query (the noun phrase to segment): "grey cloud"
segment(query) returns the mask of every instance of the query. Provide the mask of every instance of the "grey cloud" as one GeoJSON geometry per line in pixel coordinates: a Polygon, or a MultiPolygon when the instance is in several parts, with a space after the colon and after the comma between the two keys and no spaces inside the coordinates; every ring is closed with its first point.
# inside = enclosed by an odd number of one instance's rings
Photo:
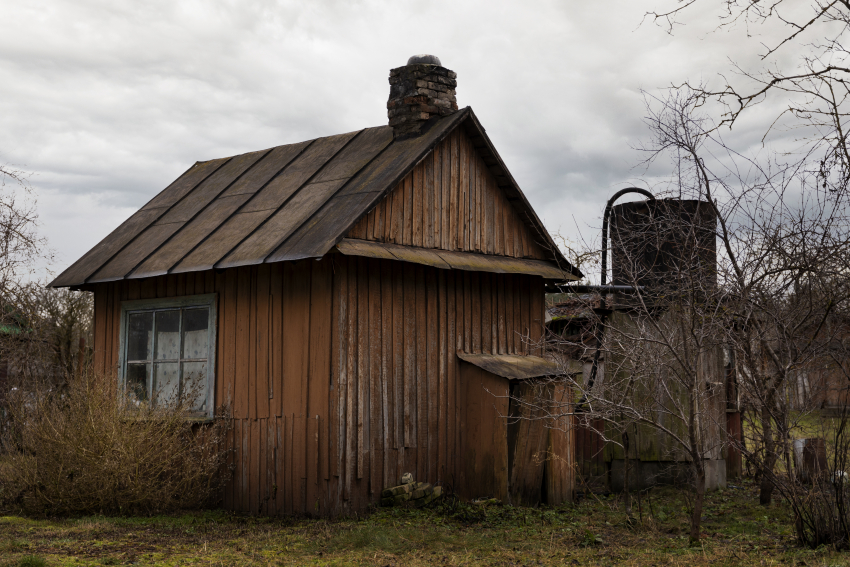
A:
{"type": "MultiPolygon", "coordinates": [[[[405,63],[409,55],[430,51],[458,73],[460,106],[472,105],[512,172],[550,229],[578,237],[574,216],[592,227],[607,196],[624,184],[663,175],[663,163],[644,173],[633,168],[641,156],[632,149],[645,134],[641,88],[652,90],[691,78],[712,78],[729,67],[730,46],[741,39],[741,33],[711,33],[712,25],[695,26],[673,37],[641,18],[657,4],[652,0],[493,2],[481,0],[419,2],[315,0],[308,2],[257,0],[197,2],[178,0],[146,2],[38,0],[6,6],[0,36],[0,160],[28,168],[40,193],[43,230],[58,251],[58,270],[72,262],[194,162],[386,123],[387,70],[405,63]]],[[[737,136],[748,145],[756,145],[767,113],[737,136]]]]}

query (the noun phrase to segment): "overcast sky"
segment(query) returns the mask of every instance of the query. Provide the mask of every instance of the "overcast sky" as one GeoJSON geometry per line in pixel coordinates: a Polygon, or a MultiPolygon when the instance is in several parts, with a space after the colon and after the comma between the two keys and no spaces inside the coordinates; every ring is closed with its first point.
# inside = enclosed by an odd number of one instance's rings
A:
{"type": "MultiPolygon", "coordinates": [[[[647,172],[633,168],[642,158],[633,148],[646,136],[641,88],[652,92],[685,79],[711,81],[731,68],[729,58],[753,64],[762,36],[747,37],[743,29],[713,33],[716,2],[706,1],[673,36],[642,17],[646,11],[672,6],[676,0],[530,1],[311,1],[57,0],[6,1],[3,6],[0,40],[0,162],[29,171],[37,196],[42,230],[56,254],[53,272],[62,271],[197,160],[206,160],[386,123],[389,69],[405,64],[411,54],[432,53],[458,74],[458,105],[472,106],[507,165],[550,231],[576,239],[596,236],[604,201],[617,189],[663,176],[667,162],[647,172]]],[[[750,117],[728,136],[742,147],[758,142],[770,108],[750,117]]]]}

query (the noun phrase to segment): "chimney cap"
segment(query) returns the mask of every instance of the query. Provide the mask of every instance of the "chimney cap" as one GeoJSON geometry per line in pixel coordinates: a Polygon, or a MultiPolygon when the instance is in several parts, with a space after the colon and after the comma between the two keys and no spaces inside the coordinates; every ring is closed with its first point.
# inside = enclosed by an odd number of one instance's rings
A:
{"type": "Polygon", "coordinates": [[[442,66],[440,59],[437,56],[428,54],[421,54],[412,56],[408,60],[407,65],[422,64],[428,64],[433,65],[442,66]]]}

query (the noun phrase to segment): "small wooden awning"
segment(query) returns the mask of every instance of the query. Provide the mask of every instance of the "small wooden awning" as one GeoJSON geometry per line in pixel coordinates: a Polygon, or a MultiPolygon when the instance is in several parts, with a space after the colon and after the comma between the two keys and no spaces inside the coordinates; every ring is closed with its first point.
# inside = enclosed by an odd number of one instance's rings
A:
{"type": "Polygon", "coordinates": [[[396,260],[426,265],[438,268],[497,273],[512,273],[542,276],[544,279],[562,281],[579,279],[567,269],[562,270],[552,263],[544,261],[474,253],[439,250],[345,238],[336,247],[340,253],[347,255],[396,260]]]}
{"type": "Polygon", "coordinates": [[[565,369],[555,362],[535,356],[478,354],[456,353],[460,359],[493,374],[509,379],[520,380],[548,376],[562,375],[573,372],[573,369],[565,369]]]}

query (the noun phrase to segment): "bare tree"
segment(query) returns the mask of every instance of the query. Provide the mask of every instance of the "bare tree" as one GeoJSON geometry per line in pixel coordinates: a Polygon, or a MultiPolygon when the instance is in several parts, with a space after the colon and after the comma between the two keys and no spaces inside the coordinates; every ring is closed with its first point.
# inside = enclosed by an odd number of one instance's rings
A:
{"type": "MultiPolygon", "coordinates": [[[[765,31],[778,28],[787,30],[770,43],[758,42],[759,57],[764,66],[757,68],[746,68],[733,61],[734,73],[733,78],[721,77],[722,86],[710,88],[700,85],[694,89],[706,100],[713,99],[722,102],[726,111],[716,125],[732,127],[753,108],[770,100],[780,100],[784,106],[766,133],[785,120],[787,127],[795,130],[797,141],[804,141],[801,150],[822,185],[844,189],[850,181],[850,150],[848,146],[850,97],[850,63],[846,44],[850,30],[850,0],[810,0],[806,2],[792,2],[788,0],[721,0],[717,3],[722,9],[717,30],[745,25],[749,37],[756,35],[755,27],[765,31]]],[[[647,16],[673,33],[686,18],[694,5],[708,5],[707,0],[677,0],[676,6],[669,10],[648,12],[647,16]]]]}
{"type": "Polygon", "coordinates": [[[724,144],[712,122],[697,114],[704,99],[700,90],[673,89],[663,98],[648,97],[646,122],[653,136],[644,148],[648,163],[670,156],[674,173],[667,188],[657,189],[656,200],[621,209],[611,228],[615,284],[631,286],[635,293],[607,295],[607,309],[596,309],[596,342],[556,337],[556,350],[589,360],[604,360],[604,373],[592,370],[579,378],[564,377],[581,396],[576,407],[559,406],[552,413],[574,413],[581,426],[592,428],[624,456],[628,472],[629,451],[646,446],[650,437],[661,459],[678,463],[692,489],[690,540],[699,541],[702,505],[709,465],[720,459],[729,440],[725,433],[726,368],[736,371],[739,393],[747,403],[750,438],[736,444],[761,473],[761,503],[769,503],[779,475],[791,472],[791,434],[812,408],[813,394],[794,397],[800,376],[817,374],[830,364],[847,369],[846,349],[836,347],[848,342],[844,315],[850,303],[846,266],[850,264],[850,219],[846,192],[835,186],[825,186],[799,163],[762,162],[739,155],[724,144]]]}

